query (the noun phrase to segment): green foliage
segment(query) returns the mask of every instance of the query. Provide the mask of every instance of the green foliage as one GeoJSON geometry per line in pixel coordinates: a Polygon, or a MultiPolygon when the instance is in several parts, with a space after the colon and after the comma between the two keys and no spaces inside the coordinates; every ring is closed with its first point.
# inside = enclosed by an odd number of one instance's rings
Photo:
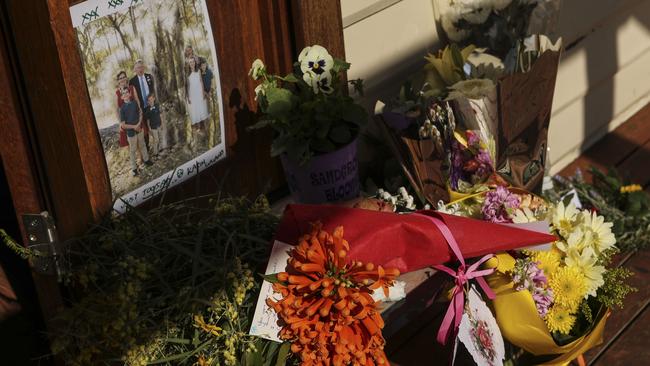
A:
{"type": "Polygon", "coordinates": [[[621,177],[615,170],[611,169],[606,173],[592,167],[589,171],[593,178],[593,183],[586,182],[581,172],[568,179],[558,176],[554,178],[555,190],[545,193],[550,200],[557,200],[571,190],[575,189],[581,202],[586,208],[594,209],[608,221],[614,224],[612,230],[617,239],[617,246],[622,253],[646,248],[650,243],[650,197],[638,187],[632,191],[626,191],[632,186],[629,181],[621,177]]]}
{"type": "Polygon", "coordinates": [[[623,301],[628,294],[637,291],[637,289],[632,287],[626,283],[627,279],[634,275],[628,268],[619,267],[608,270],[604,275],[604,283],[598,290],[597,296],[600,302],[605,306],[609,308],[623,308],[623,301]]]}
{"type": "Polygon", "coordinates": [[[477,48],[473,45],[469,45],[461,50],[456,44],[452,44],[437,52],[437,54],[429,54],[424,58],[429,62],[424,66],[428,90],[423,95],[437,97],[443,99],[447,93],[447,88],[458,82],[468,78],[464,71],[464,67],[470,54],[477,48]]]}
{"type": "MultiPolygon", "coordinates": [[[[352,142],[358,135],[360,128],[367,122],[368,116],[364,108],[355,102],[353,98],[347,95],[347,85],[344,81],[344,73],[351,65],[343,60],[334,59],[330,70],[331,76],[328,86],[311,85],[305,80],[299,63],[295,63],[293,72],[285,76],[269,74],[264,66],[259,62],[257,71],[250,70],[253,78],[262,80],[257,92],[257,102],[262,115],[259,121],[249,129],[257,129],[271,127],[276,131],[271,148],[271,156],[286,154],[304,164],[308,162],[312,156],[332,152],[352,142]]],[[[359,79],[349,82],[355,91],[362,95],[363,82],[359,79]]]]}
{"type": "Polygon", "coordinates": [[[188,200],[143,212],[133,209],[118,217],[111,217],[79,238],[67,243],[72,267],[65,280],[71,292],[68,308],[61,314],[52,345],[53,350],[71,364],[85,365],[90,364],[99,365],[121,363],[128,365],[160,364],[165,365],[285,365],[286,353],[279,355],[282,348],[278,344],[248,335],[261,281],[253,275],[268,260],[269,244],[279,219],[269,212],[268,204],[264,198],[251,202],[245,199],[220,199],[216,194],[208,206],[205,198],[188,200]]]}
{"type": "Polygon", "coordinates": [[[29,249],[24,247],[16,242],[2,229],[0,229],[0,240],[9,248],[15,253],[19,256],[24,259],[31,259],[37,256],[37,254],[29,249]]]}

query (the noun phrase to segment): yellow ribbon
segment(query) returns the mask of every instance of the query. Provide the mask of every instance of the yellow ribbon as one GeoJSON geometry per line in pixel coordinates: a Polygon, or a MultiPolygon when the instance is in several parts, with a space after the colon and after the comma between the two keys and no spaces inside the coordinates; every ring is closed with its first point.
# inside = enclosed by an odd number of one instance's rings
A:
{"type": "Polygon", "coordinates": [[[495,273],[487,277],[488,283],[496,295],[493,304],[497,321],[502,334],[509,342],[536,356],[543,355],[557,355],[559,356],[541,365],[567,365],[571,361],[591,348],[601,343],[606,320],[609,315],[609,310],[604,310],[597,314],[593,328],[586,334],[563,346],[557,345],[549,332],[545,323],[538,313],[532,296],[528,290],[516,291],[509,275],[506,273],[514,267],[515,261],[513,257],[506,253],[498,255],[487,262],[485,266],[496,269],[495,273]]]}

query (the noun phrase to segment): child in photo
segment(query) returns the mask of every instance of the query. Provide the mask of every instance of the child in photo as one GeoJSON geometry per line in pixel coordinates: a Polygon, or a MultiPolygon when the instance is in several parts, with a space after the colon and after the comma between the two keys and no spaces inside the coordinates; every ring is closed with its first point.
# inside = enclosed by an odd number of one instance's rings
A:
{"type": "Polygon", "coordinates": [[[144,116],[148,123],[150,134],[152,138],[150,145],[152,149],[154,158],[158,157],[160,151],[163,134],[162,121],[160,111],[160,107],[156,100],[156,96],[152,91],[147,97],[147,106],[145,109],[144,116]]]}
{"type": "Polygon", "coordinates": [[[123,103],[120,109],[120,127],[125,130],[127,134],[127,138],[129,146],[130,160],[133,176],[138,176],[138,167],[136,161],[136,154],[139,150],[146,166],[151,166],[152,162],[150,161],[144,139],[144,135],[142,131],[142,114],[138,104],[134,100],[132,95],[129,89],[122,89],[122,97],[123,103]]]}
{"type": "Polygon", "coordinates": [[[204,90],[206,94],[206,98],[210,99],[212,90],[212,83],[214,76],[213,72],[208,66],[206,59],[200,56],[199,63],[200,69],[203,81],[204,90]]]}

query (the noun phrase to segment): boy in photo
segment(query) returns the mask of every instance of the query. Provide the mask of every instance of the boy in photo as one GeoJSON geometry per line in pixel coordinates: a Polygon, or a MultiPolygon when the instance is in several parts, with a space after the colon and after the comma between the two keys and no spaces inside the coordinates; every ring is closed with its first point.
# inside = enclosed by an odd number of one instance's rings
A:
{"type": "Polygon", "coordinates": [[[153,157],[156,158],[158,157],[161,146],[162,137],[163,131],[159,105],[156,101],[156,96],[152,91],[147,97],[147,105],[144,112],[144,116],[147,121],[152,141],[150,145],[153,151],[153,157]]]}
{"type": "Polygon", "coordinates": [[[146,166],[150,166],[153,164],[149,158],[144,139],[144,135],[142,131],[142,116],[141,111],[138,105],[134,100],[129,89],[122,89],[122,98],[124,102],[120,108],[120,127],[125,130],[127,134],[127,138],[129,146],[130,160],[133,176],[138,176],[138,167],[136,163],[136,152],[139,150],[146,166]]]}

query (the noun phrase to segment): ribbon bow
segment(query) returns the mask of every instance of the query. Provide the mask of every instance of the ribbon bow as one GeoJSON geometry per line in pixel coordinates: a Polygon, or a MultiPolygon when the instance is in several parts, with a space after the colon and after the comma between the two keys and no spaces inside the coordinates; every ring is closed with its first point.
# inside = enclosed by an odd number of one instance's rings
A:
{"type": "Polygon", "coordinates": [[[461,321],[464,308],[464,288],[470,279],[476,279],[482,289],[490,299],[494,299],[495,295],[483,277],[494,272],[494,268],[482,270],[477,270],[479,266],[494,256],[493,254],[486,255],[472,265],[467,267],[459,247],[453,235],[443,220],[438,217],[418,214],[432,221],[442,234],[454,254],[461,264],[456,271],[444,265],[434,265],[433,267],[438,270],[443,271],[455,278],[455,287],[452,294],[452,299],[443,320],[437,335],[437,341],[441,344],[445,345],[452,329],[455,334],[459,327],[461,321]],[[452,321],[454,326],[451,328],[452,321]]]}

